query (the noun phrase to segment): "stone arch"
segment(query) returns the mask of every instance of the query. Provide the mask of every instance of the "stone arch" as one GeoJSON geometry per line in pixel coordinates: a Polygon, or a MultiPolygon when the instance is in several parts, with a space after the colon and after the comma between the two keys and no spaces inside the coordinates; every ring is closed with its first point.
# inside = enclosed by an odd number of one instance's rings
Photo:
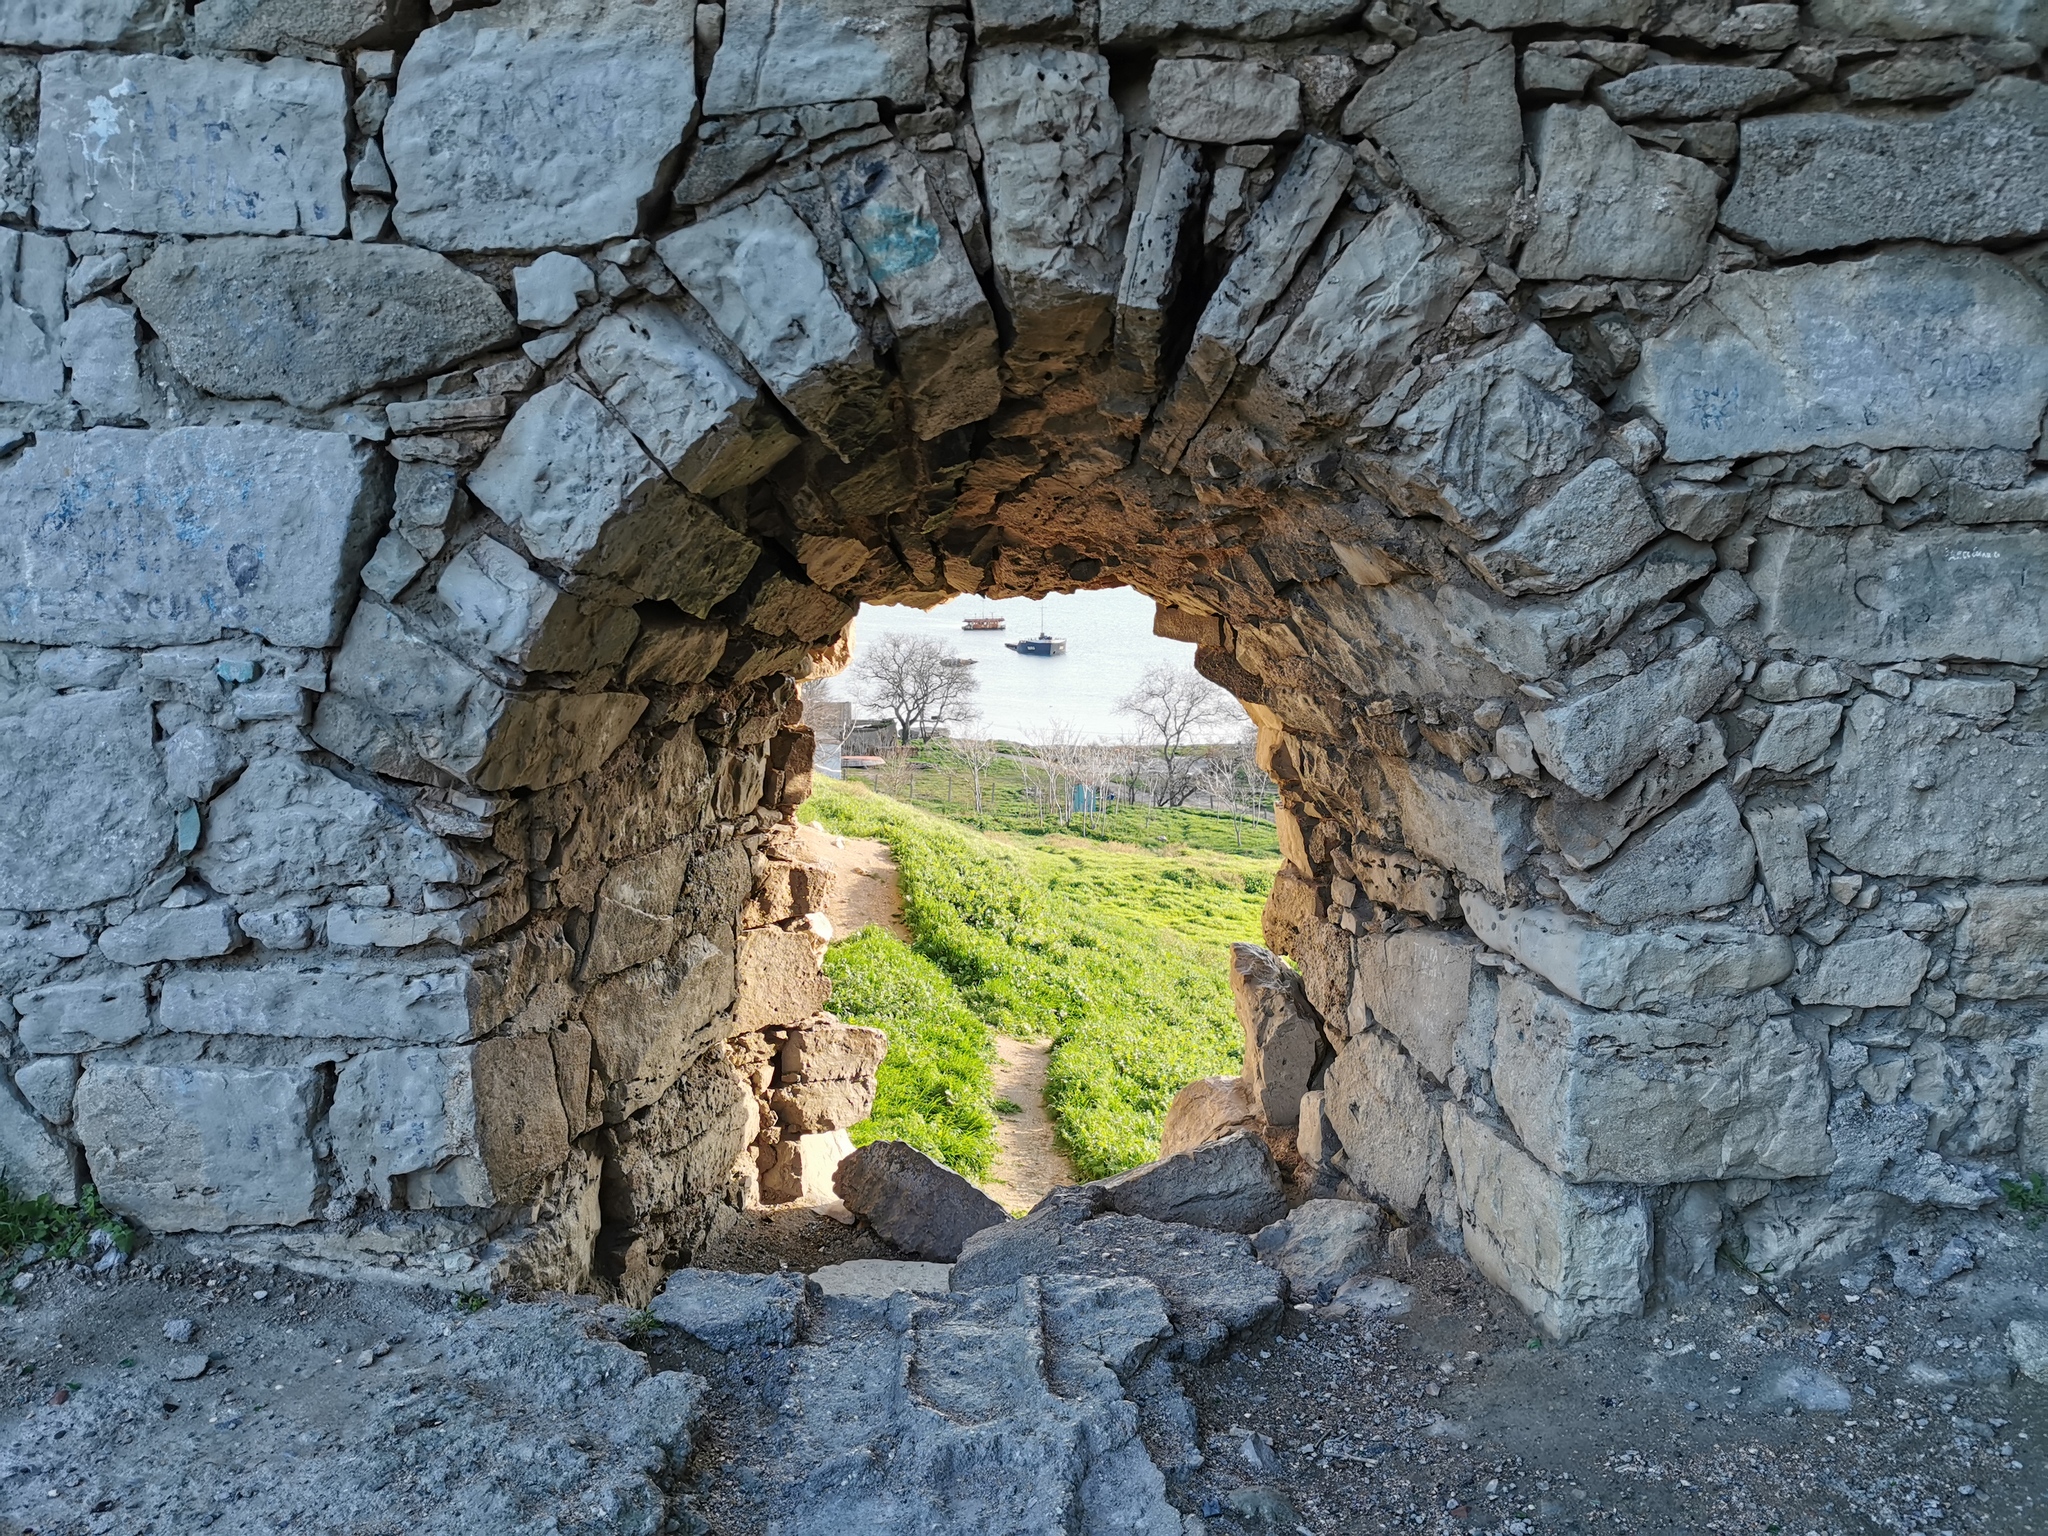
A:
{"type": "Polygon", "coordinates": [[[2041,429],[2048,392],[2040,37],[2020,9],[1969,10],[1942,29],[1902,0],[1814,7],[1564,0],[1329,3],[835,4],[506,0],[424,21],[410,6],[203,0],[188,18],[111,0],[80,20],[0,20],[22,179],[7,185],[0,606],[15,817],[0,837],[9,1064],[0,1150],[11,1185],[74,1199],[82,1177],[147,1227],[299,1264],[645,1291],[745,1185],[768,1038],[826,1001],[785,822],[809,778],[794,681],[840,663],[853,605],[1136,585],[1257,720],[1287,854],[1266,921],[1342,1050],[1317,1127],[1358,1186],[1439,1230],[1555,1331],[1572,1331],[1698,1276],[1725,1242],[1761,1270],[1863,1248],[1914,1206],[1985,1204],[1997,1170],[2043,1157],[2044,744],[2041,429]],[[220,119],[196,159],[174,129],[220,119]]]}

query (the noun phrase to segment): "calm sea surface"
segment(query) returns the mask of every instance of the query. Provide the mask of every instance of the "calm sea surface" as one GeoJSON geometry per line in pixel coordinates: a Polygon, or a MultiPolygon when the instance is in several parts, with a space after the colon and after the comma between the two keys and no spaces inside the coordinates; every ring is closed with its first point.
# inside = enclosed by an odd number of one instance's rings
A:
{"type": "MultiPolygon", "coordinates": [[[[1161,662],[1191,670],[1195,647],[1152,635],[1154,604],[1143,594],[1124,588],[1053,596],[1040,603],[1021,598],[994,602],[965,596],[927,613],[903,607],[862,606],[855,625],[856,666],[862,643],[892,632],[930,636],[978,663],[973,669],[980,687],[973,701],[982,713],[981,731],[1006,739],[1027,740],[1051,724],[1064,724],[1086,737],[1110,739],[1139,734],[1137,723],[1115,711],[1116,700],[1131,690],[1147,666],[1161,662]],[[1050,658],[1023,656],[1005,649],[1005,642],[1039,634],[1041,622],[1051,634],[1068,640],[1067,654],[1050,658]],[[964,632],[960,626],[963,618],[992,614],[1004,617],[1008,628],[999,632],[964,632]]],[[[837,697],[857,697],[850,674],[833,681],[837,697]]]]}

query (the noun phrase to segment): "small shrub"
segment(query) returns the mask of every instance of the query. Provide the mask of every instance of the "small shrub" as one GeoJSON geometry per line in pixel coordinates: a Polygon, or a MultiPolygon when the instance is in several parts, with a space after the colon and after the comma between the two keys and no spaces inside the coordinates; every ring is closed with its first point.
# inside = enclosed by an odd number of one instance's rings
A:
{"type": "Polygon", "coordinates": [[[455,1304],[458,1310],[465,1314],[474,1314],[483,1310],[490,1305],[491,1297],[487,1291],[471,1289],[459,1292],[456,1297],[455,1304]]]}
{"type": "Polygon", "coordinates": [[[2030,1227],[2038,1227],[2048,1216],[2048,1175],[2037,1172],[2017,1179],[2000,1179],[2000,1187],[2008,1207],[2023,1215],[2030,1227]]]}
{"type": "Polygon", "coordinates": [[[46,1195],[22,1200],[0,1184],[0,1250],[10,1265],[18,1265],[20,1252],[32,1245],[40,1245],[44,1257],[65,1260],[79,1260],[91,1253],[93,1232],[105,1233],[105,1241],[125,1255],[134,1252],[135,1234],[121,1219],[104,1210],[94,1187],[85,1185],[77,1207],[64,1206],[46,1195]]]}
{"type": "Polygon", "coordinates": [[[630,1314],[621,1325],[621,1336],[626,1343],[635,1345],[645,1343],[661,1330],[663,1323],[651,1310],[643,1308],[630,1314]]]}

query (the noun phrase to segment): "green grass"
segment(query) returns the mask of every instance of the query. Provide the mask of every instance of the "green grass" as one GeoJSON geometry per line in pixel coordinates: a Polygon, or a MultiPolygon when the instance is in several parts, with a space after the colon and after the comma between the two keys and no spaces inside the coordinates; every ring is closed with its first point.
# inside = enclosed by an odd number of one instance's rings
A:
{"type": "Polygon", "coordinates": [[[24,1250],[39,1244],[44,1259],[77,1260],[85,1258],[92,1252],[91,1237],[96,1230],[105,1232],[112,1244],[124,1254],[132,1253],[135,1239],[131,1228],[101,1205],[94,1187],[86,1186],[76,1207],[61,1205],[46,1195],[28,1199],[19,1198],[0,1184],[0,1273],[11,1275],[22,1266],[24,1250]]]}
{"type": "MultiPolygon", "coordinates": [[[[1270,860],[1163,860],[1155,855],[1061,843],[1046,851],[1023,849],[857,786],[824,783],[799,814],[843,835],[881,838],[895,853],[915,954],[872,928],[833,948],[826,961],[835,982],[834,1007],[858,1022],[874,1024],[908,1039],[935,1012],[981,1024],[1019,1037],[1052,1040],[1046,1100],[1063,1145],[1083,1178],[1103,1177],[1156,1156],[1161,1122],[1174,1093],[1195,1077],[1235,1071],[1241,1062],[1241,1039],[1228,992],[1224,943],[1256,934],[1258,909],[1271,876],[1270,860]]],[[[854,1137],[898,1134],[867,1127],[905,1117],[911,1096],[885,1081],[878,1091],[876,1115],[854,1137]]],[[[985,1077],[974,1110],[993,1110],[985,1077]]]]}

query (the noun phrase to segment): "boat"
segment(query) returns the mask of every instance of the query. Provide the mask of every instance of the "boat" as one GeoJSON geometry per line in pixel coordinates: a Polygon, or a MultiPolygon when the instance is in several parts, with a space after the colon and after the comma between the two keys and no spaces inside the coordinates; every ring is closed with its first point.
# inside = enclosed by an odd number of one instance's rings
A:
{"type": "Polygon", "coordinates": [[[1056,656],[1066,654],[1067,641],[1041,632],[1037,637],[1024,639],[1016,642],[1006,642],[1006,648],[1022,655],[1043,656],[1056,656]]]}
{"type": "Polygon", "coordinates": [[[972,657],[948,656],[942,659],[942,665],[952,668],[967,668],[977,665],[978,659],[972,657]]]}
{"type": "Polygon", "coordinates": [[[1002,631],[1005,627],[1005,619],[999,615],[966,618],[962,622],[962,631],[1002,631]]]}

